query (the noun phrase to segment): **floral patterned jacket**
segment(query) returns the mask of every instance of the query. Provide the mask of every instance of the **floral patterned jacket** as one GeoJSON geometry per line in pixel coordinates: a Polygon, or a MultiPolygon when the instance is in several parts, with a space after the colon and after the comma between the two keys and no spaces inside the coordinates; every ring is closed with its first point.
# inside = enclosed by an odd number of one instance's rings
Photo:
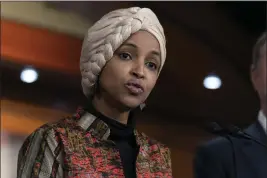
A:
{"type": "MultiPolygon", "coordinates": [[[[124,178],[122,163],[119,152],[115,145],[115,143],[108,139],[110,130],[104,122],[91,114],[80,109],[75,116],[68,118],[64,118],[57,122],[44,125],[35,131],[26,139],[21,148],[19,154],[18,161],[17,178],[103,178],[124,178]]],[[[137,178],[171,178],[172,174],[170,152],[167,147],[154,140],[149,138],[145,134],[141,133],[134,131],[136,137],[137,143],[140,147],[136,162],[136,172],[137,178]]]]}

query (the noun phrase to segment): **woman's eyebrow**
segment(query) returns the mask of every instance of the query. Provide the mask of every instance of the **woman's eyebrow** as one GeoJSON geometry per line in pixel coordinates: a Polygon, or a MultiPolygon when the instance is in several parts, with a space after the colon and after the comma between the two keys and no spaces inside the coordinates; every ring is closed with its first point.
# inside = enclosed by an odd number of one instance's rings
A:
{"type": "Polygon", "coordinates": [[[159,54],[161,53],[155,50],[152,50],[151,54],[155,55],[159,57],[162,56],[159,54]]]}
{"type": "Polygon", "coordinates": [[[161,62],[161,57],[160,52],[156,51],[157,50],[153,50],[152,49],[151,54],[155,56],[155,57],[154,61],[155,59],[157,63],[160,64],[161,62]]]}
{"type": "Polygon", "coordinates": [[[128,43],[124,43],[123,46],[127,46],[135,48],[138,48],[135,44],[127,42],[128,43]]]}
{"type": "MultiPolygon", "coordinates": [[[[137,45],[136,45],[132,43],[128,42],[122,45],[125,46],[129,46],[137,49],[138,48],[137,45]]],[[[161,53],[155,50],[152,50],[151,53],[152,54],[160,57],[161,55],[159,54],[161,53]]]]}

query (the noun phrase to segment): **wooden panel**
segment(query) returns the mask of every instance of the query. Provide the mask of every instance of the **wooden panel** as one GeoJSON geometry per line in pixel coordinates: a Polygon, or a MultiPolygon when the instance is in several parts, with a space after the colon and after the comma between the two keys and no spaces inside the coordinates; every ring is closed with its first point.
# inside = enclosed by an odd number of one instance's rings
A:
{"type": "Polygon", "coordinates": [[[174,148],[172,148],[171,151],[172,166],[173,172],[173,177],[182,178],[193,178],[193,166],[194,152],[188,152],[180,149],[174,148]]]}
{"type": "Polygon", "coordinates": [[[23,135],[27,135],[31,133],[36,129],[42,125],[48,122],[53,121],[60,119],[64,116],[70,115],[69,114],[62,111],[46,108],[39,106],[23,103],[15,101],[7,100],[3,99],[2,101],[1,99],[1,130],[3,129],[5,131],[15,134],[23,135]]]}
{"type": "MultiPolygon", "coordinates": [[[[44,27],[44,28],[79,37],[83,37],[85,33],[92,24],[91,20],[83,16],[76,13],[71,10],[63,10],[59,9],[59,10],[53,8],[49,3],[57,3],[59,2],[36,1],[19,1],[21,2],[15,1],[5,1],[1,3],[1,19],[7,19],[17,21],[24,24],[34,25],[40,27],[44,27]]],[[[61,2],[64,4],[67,2],[61,2]]],[[[71,2],[75,4],[77,2],[71,2]]]]}
{"type": "Polygon", "coordinates": [[[7,20],[1,19],[1,58],[7,60],[11,60],[18,63],[28,65],[32,65],[38,68],[55,70],[61,72],[79,74],[79,60],[82,40],[74,37],[59,33],[49,31],[49,30],[37,28],[14,22],[7,20]]]}

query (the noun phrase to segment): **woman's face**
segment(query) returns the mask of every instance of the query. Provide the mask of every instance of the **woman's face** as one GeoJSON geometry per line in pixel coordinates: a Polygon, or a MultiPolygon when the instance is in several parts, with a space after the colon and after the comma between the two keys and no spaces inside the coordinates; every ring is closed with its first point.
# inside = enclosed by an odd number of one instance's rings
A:
{"type": "Polygon", "coordinates": [[[146,100],[155,85],[157,80],[161,62],[160,53],[160,47],[158,42],[156,38],[151,34],[145,31],[139,31],[134,34],[126,41],[115,51],[113,56],[111,60],[107,63],[102,72],[100,76],[99,82],[100,86],[100,97],[102,97],[106,100],[130,109],[138,106],[146,100]]]}

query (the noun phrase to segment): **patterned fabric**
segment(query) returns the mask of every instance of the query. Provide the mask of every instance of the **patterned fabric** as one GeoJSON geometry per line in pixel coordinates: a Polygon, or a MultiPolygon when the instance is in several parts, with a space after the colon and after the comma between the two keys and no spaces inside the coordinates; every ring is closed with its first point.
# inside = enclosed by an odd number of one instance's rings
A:
{"type": "MultiPolygon", "coordinates": [[[[44,125],[31,134],[25,141],[19,152],[17,178],[59,178],[63,177],[68,178],[123,178],[123,168],[118,149],[115,147],[115,143],[108,139],[110,130],[104,122],[84,110],[79,110],[75,116],[69,118],[65,118],[57,122],[44,125]]],[[[134,132],[136,137],[137,143],[140,147],[139,153],[137,157],[136,166],[136,170],[137,178],[168,178],[172,177],[171,162],[170,153],[169,149],[155,140],[149,139],[146,135],[135,130],[134,132]]]]}

